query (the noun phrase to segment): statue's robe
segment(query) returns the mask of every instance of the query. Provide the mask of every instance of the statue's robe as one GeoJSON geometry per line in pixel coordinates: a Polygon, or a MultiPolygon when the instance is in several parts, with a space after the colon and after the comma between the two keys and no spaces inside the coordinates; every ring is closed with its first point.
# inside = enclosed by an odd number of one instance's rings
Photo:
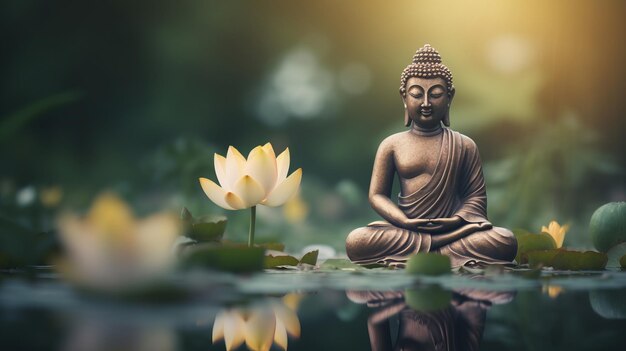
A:
{"type": "MultiPolygon", "coordinates": [[[[489,224],[486,211],[487,203],[486,191],[479,153],[475,144],[470,138],[444,127],[439,159],[429,182],[412,194],[399,194],[398,199],[398,207],[410,218],[421,218],[425,219],[459,217],[465,220],[467,226],[482,223],[489,224]]],[[[517,252],[517,241],[510,230],[498,227],[474,232],[460,239],[431,251],[431,235],[440,235],[419,232],[397,227],[384,221],[378,221],[350,232],[346,240],[346,250],[349,258],[354,262],[360,264],[377,264],[393,265],[402,267],[410,255],[420,252],[436,252],[449,256],[454,267],[472,263],[503,264],[512,262],[517,252]]]]}

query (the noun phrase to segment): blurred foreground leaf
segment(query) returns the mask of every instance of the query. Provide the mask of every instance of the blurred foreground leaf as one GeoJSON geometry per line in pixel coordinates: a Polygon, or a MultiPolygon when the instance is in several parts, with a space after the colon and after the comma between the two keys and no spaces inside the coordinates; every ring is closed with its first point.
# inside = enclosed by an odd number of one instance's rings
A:
{"type": "Polygon", "coordinates": [[[622,269],[626,269],[626,255],[625,255],[621,257],[619,261],[620,265],[622,269]]]}
{"type": "Polygon", "coordinates": [[[534,234],[522,229],[514,229],[513,231],[518,243],[518,250],[515,259],[519,264],[523,264],[528,263],[527,253],[531,251],[548,250],[556,249],[556,245],[552,237],[546,233],[534,234]]]}
{"type": "Polygon", "coordinates": [[[423,312],[440,310],[448,307],[452,298],[452,293],[441,288],[441,287],[434,285],[436,286],[428,286],[420,288],[408,289],[405,292],[405,301],[408,306],[417,311],[423,311],[423,312]]]}
{"type": "Polygon", "coordinates": [[[589,251],[584,252],[563,250],[564,249],[557,249],[553,250],[545,250],[529,252],[527,254],[529,265],[532,267],[545,266],[552,267],[559,270],[603,270],[606,266],[608,258],[606,254],[597,252],[589,251]]]}
{"type": "Polygon", "coordinates": [[[182,259],[182,266],[185,268],[191,268],[196,267],[205,268],[236,273],[244,273],[260,271],[264,268],[265,252],[263,248],[256,247],[236,246],[221,246],[197,245],[188,252],[182,259]]]}
{"type": "Polygon", "coordinates": [[[451,263],[449,257],[447,256],[435,253],[418,253],[408,260],[406,268],[406,272],[410,274],[424,275],[435,276],[451,273],[451,263]]]}
{"type": "Polygon", "coordinates": [[[24,227],[18,223],[6,217],[0,215],[0,268],[23,268],[28,266],[47,263],[52,253],[59,250],[59,246],[58,239],[55,232],[37,232],[24,227]]]}

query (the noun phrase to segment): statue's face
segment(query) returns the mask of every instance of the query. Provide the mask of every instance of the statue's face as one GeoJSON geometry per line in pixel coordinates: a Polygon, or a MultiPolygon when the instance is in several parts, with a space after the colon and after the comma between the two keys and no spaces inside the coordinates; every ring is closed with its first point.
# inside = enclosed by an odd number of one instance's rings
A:
{"type": "Polygon", "coordinates": [[[406,94],[404,101],[410,119],[419,126],[425,128],[431,128],[439,126],[449,109],[452,97],[447,94],[446,83],[444,79],[440,78],[426,78],[412,77],[407,80],[406,87],[406,94]]]}

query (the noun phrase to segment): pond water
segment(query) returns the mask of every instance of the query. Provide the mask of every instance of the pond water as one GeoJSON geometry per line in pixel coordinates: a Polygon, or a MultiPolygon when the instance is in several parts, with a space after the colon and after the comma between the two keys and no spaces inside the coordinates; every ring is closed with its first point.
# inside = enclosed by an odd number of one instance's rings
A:
{"type": "Polygon", "coordinates": [[[549,271],[469,271],[438,277],[415,277],[400,271],[272,271],[246,276],[218,273],[196,272],[173,278],[172,284],[185,293],[184,298],[176,293],[166,301],[156,299],[153,292],[122,299],[78,292],[45,269],[31,276],[4,271],[0,281],[0,350],[224,350],[227,342],[234,349],[262,348],[299,350],[623,350],[626,346],[626,272],[612,271],[578,273],[549,271]]]}

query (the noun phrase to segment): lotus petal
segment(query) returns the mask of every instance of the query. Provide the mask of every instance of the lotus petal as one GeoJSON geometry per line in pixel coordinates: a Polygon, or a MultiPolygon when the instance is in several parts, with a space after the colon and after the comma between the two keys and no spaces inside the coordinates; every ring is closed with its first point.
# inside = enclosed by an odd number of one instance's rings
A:
{"type": "MultiPolygon", "coordinates": [[[[264,192],[263,197],[259,201],[269,194],[276,184],[277,171],[276,160],[272,153],[267,152],[265,147],[258,146],[251,151],[247,160],[245,173],[253,178],[262,186],[264,192]]],[[[236,192],[240,195],[242,193],[236,192]]]]}
{"type": "Polygon", "coordinates": [[[232,146],[230,146],[227,153],[226,160],[226,181],[229,185],[227,189],[232,189],[236,181],[240,179],[244,174],[245,170],[246,160],[242,154],[238,150],[232,146]]]}
{"type": "Polygon", "coordinates": [[[287,148],[277,157],[276,161],[277,167],[277,180],[276,184],[279,184],[286,179],[288,172],[288,171],[290,164],[290,155],[289,148],[287,148]]]}
{"type": "Polygon", "coordinates": [[[296,312],[290,309],[286,306],[277,304],[274,308],[274,312],[277,320],[277,327],[278,325],[278,321],[280,321],[282,325],[289,334],[295,337],[300,337],[301,333],[301,326],[296,312]]]}
{"type": "Polygon", "coordinates": [[[228,191],[230,189],[227,178],[226,171],[226,158],[216,153],[214,155],[214,166],[216,175],[221,187],[228,191]]]}
{"type": "Polygon", "coordinates": [[[212,335],[212,342],[215,343],[220,340],[224,338],[224,324],[226,318],[228,318],[227,313],[226,311],[221,311],[216,317],[213,324],[212,335]]]}
{"type": "Polygon", "coordinates": [[[278,346],[284,350],[287,350],[288,344],[288,338],[287,331],[282,321],[278,318],[276,318],[276,325],[274,335],[274,341],[278,346]]]}
{"type": "Polygon", "coordinates": [[[238,210],[247,208],[246,204],[239,196],[232,192],[227,192],[229,193],[226,193],[225,199],[229,206],[230,206],[234,209],[238,210]]]}
{"type": "Polygon", "coordinates": [[[298,189],[301,181],[302,175],[302,169],[300,168],[294,172],[286,179],[282,183],[278,184],[268,197],[261,203],[267,206],[274,207],[282,205],[294,195],[298,189]]]}
{"type": "Polygon", "coordinates": [[[239,180],[235,184],[233,189],[235,194],[244,202],[244,208],[247,208],[258,205],[265,197],[265,191],[262,185],[249,175],[245,175],[239,180]]]}
{"type": "Polygon", "coordinates": [[[212,181],[206,178],[199,178],[201,186],[203,190],[209,199],[219,206],[225,209],[230,210],[236,209],[229,204],[226,200],[226,196],[227,194],[225,190],[220,187],[212,181]]]}
{"type": "Polygon", "coordinates": [[[276,320],[271,310],[267,309],[262,309],[260,310],[252,310],[246,323],[245,334],[246,345],[252,350],[259,351],[268,351],[273,343],[276,323],[276,320]]]}
{"type": "Polygon", "coordinates": [[[263,147],[264,151],[269,155],[270,155],[271,158],[275,159],[276,157],[274,150],[271,144],[271,143],[267,142],[263,147]]]}
{"type": "Polygon", "coordinates": [[[228,351],[236,349],[245,342],[245,322],[241,314],[236,311],[232,311],[230,312],[226,312],[225,317],[223,321],[223,333],[226,349],[228,351]]]}

